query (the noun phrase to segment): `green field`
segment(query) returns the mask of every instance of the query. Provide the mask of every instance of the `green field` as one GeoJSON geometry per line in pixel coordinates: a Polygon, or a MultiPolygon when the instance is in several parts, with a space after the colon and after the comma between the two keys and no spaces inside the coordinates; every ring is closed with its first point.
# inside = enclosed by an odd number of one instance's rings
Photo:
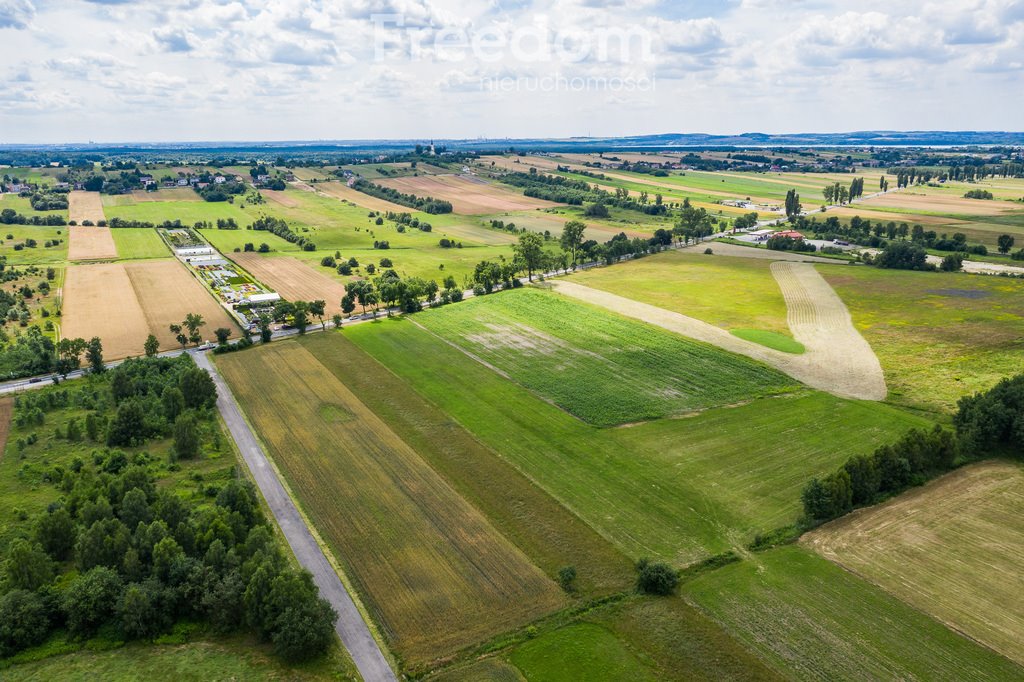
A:
{"type": "Polygon", "coordinates": [[[789,336],[786,304],[778,285],[771,273],[770,260],[721,256],[710,256],[690,251],[669,251],[633,261],[620,266],[590,269],[572,275],[572,281],[686,315],[729,330],[747,329],[760,330],[789,336]]]}
{"type": "Polygon", "coordinates": [[[855,324],[879,357],[893,401],[937,411],[951,411],[960,397],[990,388],[1002,378],[1019,372],[1024,362],[1024,280],[978,275],[918,272],[824,266],[817,266],[819,271],[833,287],[849,308],[855,324]]]}
{"type": "Polygon", "coordinates": [[[361,350],[342,334],[307,335],[300,343],[407,443],[464,498],[482,512],[495,527],[553,579],[562,567],[575,566],[578,573],[573,596],[584,597],[602,596],[627,589],[632,585],[634,574],[631,562],[606,540],[507,462],[496,452],[479,441],[435,405],[424,399],[395,374],[361,350]]]}
{"type": "Polygon", "coordinates": [[[562,606],[565,600],[561,590],[499,533],[382,420],[370,410],[298,342],[281,342],[242,353],[223,356],[217,361],[233,391],[301,505],[331,549],[396,654],[409,666],[423,665],[479,641],[520,626],[562,606]]]}
{"type": "Polygon", "coordinates": [[[62,226],[0,225],[0,255],[4,256],[8,265],[25,265],[55,263],[66,261],[68,253],[68,227],[62,226]],[[28,238],[37,241],[37,247],[16,249],[15,245],[24,245],[28,238]],[[62,242],[55,246],[45,247],[45,242],[58,240],[62,242]]]}
{"type": "MultiPolygon", "coordinates": [[[[135,644],[108,649],[90,649],[87,645],[79,651],[58,654],[35,661],[18,664],[7,668],[0,667],[0,677],[8,682],[44,680],[48,679],[65,681],[163,679],[203,682],[210,680],[269,680],[293,681],[360,680],[354,665],[340,646],[335,646],[330,654],[318,660],[297,666],[285,665],[271,655],[268,647],[248,638],[233,636],[222,636],[213,641],[197,641],[185,643],[135,644]]],[[[69,645],[72,650],[83,645],[79,643],[69,645]]]]}
{"type": "Polygon", "coordinates": [[[442,338],[458,345],[471,357],[496,368],[520,384],[590,424],[606,426],[653,419],[793,390],[795,382],[765,366],[634,320],[630,320],[558,295],[531,288],[471,300],[459,305],[425,312],[415,321],[442,338]]]}
{"type": "Polygon", "coordinates": [[[234,218],[239,225],[244,227],[260,216],[257,210],[252,207],[241,208],[239,204],[225,202],[185,201],[147,201],[121,205],[104,205],[104,213],[108,220],[113,217],[119,217],[128,220],[146,221],[157,224],[167,221],[180,220],[183,224],[191,226],[200,221],[214,222],[218,219],[234,218]]]}
{"type": "Polygon", "coordinates": [[[683,586],[684,595],[722,623],[726,629],[782,672],[798,679],[934,679],[953,680],[984,679],[1020,679],[1024,671],[1012,662],[958,634],[870,584],[802,548],[790,546],[751,556],[748,560],[708,573],[683,586]]]}
{"type": "Polygon", "coordinates": [[[114,240],[120,260],[142,259],[171,257],[171,252],[158,235],[156,230],[152,228],[118,228],[110,230],[114,240]]]}
{"type": "Polygon", "coordinates": [[[587,623],[565,627],[518,647],[510,656],[511,661],[530,682],[566,682],[577,680],[613,681],[617,680],[648,681],[652,682],[657,678],[627,648],[606,629],[587,623]]]}
{"type": "Polygon", "coordinates": [[[842,400],[819,392],[758,400],[736,407],[711,410],[683,419],[661,420],[627,428],[611,429],[591,427],[477,362],[467,362],[464,354],[407,319],[347,328],[344,334],[480,440],[514,465],[634,560],[649,555],[683,565],[748,542],[754,534],[793,522],[798,514],[799,491],[810,477],[833,469],[852,455],[866,453],[922,421],[883,404],[842,400]]]}

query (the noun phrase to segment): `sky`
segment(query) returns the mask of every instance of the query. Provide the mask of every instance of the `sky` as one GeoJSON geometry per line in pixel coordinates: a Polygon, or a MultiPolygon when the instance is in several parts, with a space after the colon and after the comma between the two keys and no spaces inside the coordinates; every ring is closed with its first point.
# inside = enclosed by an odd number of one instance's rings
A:
{"type": "Polygon", "coordinates": [[[659,133],[832,132],[863,130],[1021,130],[1024,99],[1024,0],[860,0],[855,3],[824,0],[273,0],[0,0],[0,143],[500,138],[639,135],[659,133]]]}

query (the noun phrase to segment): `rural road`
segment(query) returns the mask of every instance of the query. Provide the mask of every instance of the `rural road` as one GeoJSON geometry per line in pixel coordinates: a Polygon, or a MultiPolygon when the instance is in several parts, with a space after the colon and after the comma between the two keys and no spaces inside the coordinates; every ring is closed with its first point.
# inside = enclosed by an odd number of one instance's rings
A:
{"type": "Polygon", "coordinates": [[[239,408],[229,388],[217,371],[207,354],[197,352],[193,356],[198,366],[209,372],[217,387],[217,407],[275,518],[300,564],[311,572],[322,596],[330,602],[339,615],[334,627],[364,680],[371,682],[397,680],[350,596],[334,569],[313,537],[292,500],[287,493],[239,408]]]}

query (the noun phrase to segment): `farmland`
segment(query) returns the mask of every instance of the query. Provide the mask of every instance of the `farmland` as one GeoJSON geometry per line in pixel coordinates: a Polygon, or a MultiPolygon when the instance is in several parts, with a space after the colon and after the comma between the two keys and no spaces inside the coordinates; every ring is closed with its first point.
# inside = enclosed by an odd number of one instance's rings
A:
{"type": "Polygon", "coordinates": [[[959,631],[1024,665],[1024,653],[1020,645],[1024,632],[1024,580],[1018,572],[1020,552],[1024,544],[1024,471],[1018,463],[992,462],[968,466],[880,506],[857,512],[806,535],[805,543],[816,551],[959,631]]]}
{"type": "Polygon", "coordinates": [[[289,257],[267,258],[255,253],[231,253],[232,260],[287,299],[294,301],[312,301],[320,299],[325,301],[328,316],[340,312],[340,300],[345,294],[344,285],[316,270],[312,265],[297,259],[289,257]]]}
{"type": "Polygon", "coordinates": [[[69,220],[81,224],[86,221],[96,224],[105,219],[101,198],[98,192],[71,191],[68,195],[68,205],[69,220]]]}
{"type": "Polygon", "coordinates": [[[687,251],[672,251],[642,259],[626,268],[600,268],[582,272],[573,276],[574,281],[693,317],[729,330],[755,329],[790,335],[785,301],[771,272],[768,260],[724,257],[711,257],[687,251]],[[725,282],[726,286],[711,286],[712,282],[725,282]]]}
{"type": "Polygon", "coordinates": [[[1000,379],[1019,370],[1024,352],[1024,283],[1017,279],[976,275],[927,273],[832,266],[816,266],[848,306],[855,324],[874,349],[885,373],[892,400],[937,411],[950,411],[960,397],[989,388],[1000,379]]]}
{"type": "Polygon", "coordinates": [[[141,354],[143,343],[150,333],[160,339],[160,347],[165,350],[179,346],[167,325],[180,322],[188,312],[202,314],[207,324],[203,334],[211,338],[213,329],[223,327],[236,330],[227,313],[176,260],[152,260],[137,262],[70,266],[67,271],[64,298],[63,335],[70,338],[99,336],[102,340],[106,357],[113,359],[141,354]]]}
{"type": "Polygon", "coordinates": [[[1020,676],[1021,669],[1003,657],[958,634],[861,579],[799,547],[786,547],[766,552],[698,578],[682,587],[684,595],[719,621],[729,632],[762,655],[781,672],[805,679],[936,679],[1013,679],[1020,676]]]}
{"type": "Polygon", "coordinates": [[[463,215],[476,215],[542,208],[547,208],[557,205],[551,202],[526,197],[513,189],[491,183],[471,176],[451,175],[438,175],[382,180],[378,184],[421,197],[431,197],[451,201],[454,212],[463,215]]]}
{"type": "Polygon", "coordinates": [[[258,426],[272,457],[368,606],[395,651],[410,664],[422,664],[484,638],[524,624],[561,605],[563,598],[559,588],[473,509],[396,434],[304,348],[296,343],[280,343],[242,355],[226,356],[218,362],[250,419],[258,426]]]}
{"type": "Polygon", "coordinates": [[[585,421],[602,427],[666,416],[790,390],[795,384],[768,368],[641,323],[635,322],[547,293],[527,289],[423,314],[418,323],[461,347],[471,358],[476,358],[585,421]]]}
{"type": "MultiPolygon", "coordinates": [[[[216,357],[216,362],[281,477],[399,675],[431,680],[720,679],[1007,679],[1021,676],[1020,528],[1023,470],[1008,461],[975,465],[814,530],[783,547],[815,524],[802,516],[801,494],[808,482],[898,439],[910,429],[948,425],[957,400],[1020,371],[1024,336],[1024,279],[898,271],[692,237],[694,247],[631,255],[622,262],[458,302],[320,333],[316,317],[303,336],[216,357]],[[681,572],[682,584],[671,597],[656,597],[637,590],[637,560],[662,561],[681,572]],[[872,391],[849,392],[860,381],[872,391]]],[[[873,194],[885,166],[842,172],[713,172],[687,167],[696,158],[732,161],[731,152],[666,153],[458,155],[404,162],[395,150],[348,161],[211,161],[140,166],[152,175],[241,174],[247,186],[228,200],[203,201],[215,183],[118,194],[79,193],[68,211],[34,211],[29,196],[3,195],[2,202],[31,218],[52,215],[183,223],[180,229],[4,224],[0,252],[22,275],[3,284],[17,308],[4,329],[11,347],[25,334],[25,309],[50,339],[101,336],[106,360],[139,355],[148,333],[167,351],[181,347],[168,327],[194,312],[205,317],[204,341],[219,327],[240,331],[219,301],[271,288],[288,301],[324,299],[328,316],[338,312],[346,283],[375,278],[387,269],[469,290],[475,265],[485,260],[510,262],[521,231],[544,234],[543,252],[561,257],[559,237],[567,220],[584,220],[588,255],[602,261],[617,237],[682,241],[688,216],[681,204],[706,209],[713,231],[756,209],[764,221],[794,188],[810,217],[906,222],[989,244],[1006,231],[1024,241],[1024,181],[1013,178],[919,184],[821,214],[824,186],[862,178],[873,194]],[[584,217],[589,206],[533,200],[500,179],[500,171],[532,168],[648,202],[660,194],[668,214],[609,200],[606,218],[584,217]],[[452,201],[453,213],[432,216],[358,192],[338,180],[341,169],[400,191],[452,201]],[[185,268],[160,237],[170,233],[221,250],[185,268]],[[286,220],[283,236],[247,228],[261,216],[286,220]],[[617,163],[658,160],[674,168],[629,170],[617,163]],[[992,190],[994,200],[963,199],[968,188],[992,190]],[[248,172],[264,162],[273,183],[248,172]]],[[[47,654],[0,670],[3,677],[151,674],[317,679],[355,675],[340,649],[308,666],[289,669],[268,656],[271,644],[205,632],[102,651],[106,643],[47,642],[47,654]]],[[[43,477],[70,464],[59,435],[67,420],[48,417],[37,444],[0,459],[0,496],[33,515],[54,501],[43,477]]],[[[196,499],[229,476],[223,456],[174,469],[167,437],[149,451],[175,491],[196,499]]],[[[26,530],[8,513],[0,521],[0,548],[26,530]]],[[[103,438],[75,449],[89,467],[103,438]]],[[[61,173],[45,168],[29,175],[51,183],[61,173]]],[[[274,310],[274,329],[290,324],[288,313],[274,310]]],[[[32,428],[18,426],[11,438],[27,439],[32,428]]]]}
{"type": "Polygon", "coordinates": [[[154,258],[165,258],[169,255],[169,251],[154,229],[148,228],[118,228],[110,230],[116,247],[117,254],[121,259],[128,260],[154,258]]]}
{"type": "Polygon", "coordinates": [[[819,394],[764,399],[734,408],[713,410],[683,419],[663,420],[616,430],[591,427],[481,364],[467,361],[464,353],[406,320],[354,327],[345,332],[350,339],[543,488],[633,559],[655,556],[683,565],[729,549],[759,533],[793,521],[797,514],[799,490],[809,477],[836,466],[854,453],[866,452],[921,421],[887,406],[841,400],[819,394]],[[807,428],[807,423],[826,424],[839,420],[851,427],[840,431],[807,428]]]}
{"type": "Polygon", "coordinates": [[[69,243],[68,258],[73,261],[94,260],[108,260],[117,258],[118,252],[110,228],[104,227],[79,226],[69,226],[69,243]]]}

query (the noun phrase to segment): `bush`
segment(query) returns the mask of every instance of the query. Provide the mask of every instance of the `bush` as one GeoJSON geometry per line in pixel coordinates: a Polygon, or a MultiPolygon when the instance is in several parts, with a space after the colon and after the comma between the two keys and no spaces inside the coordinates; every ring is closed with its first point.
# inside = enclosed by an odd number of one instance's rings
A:
{"type": "Polygon", "coordinates": [[[50,625],[48,612],[42,598],[38,595],[29,591],[15,589],[0,597],[0,657],[8,657],[26,648],[39,644],[46,638],[50,625]]]}
{"type": "Polygon", "coordinates": [[[637,588],[641,593],[663,596],[667,596],[673,594],[679,581],[679,575],[677,571],[665,563],[652,563],[643,558],[637,565],[637,588]]]}
{"type": "Polygon", "coordinates": [[[577,577],[577,572],[574,566],[566,566],[559,570],[558,575],[558,581],[563,590],[567,592],[573,591],[575,581],[577,577]]]}

